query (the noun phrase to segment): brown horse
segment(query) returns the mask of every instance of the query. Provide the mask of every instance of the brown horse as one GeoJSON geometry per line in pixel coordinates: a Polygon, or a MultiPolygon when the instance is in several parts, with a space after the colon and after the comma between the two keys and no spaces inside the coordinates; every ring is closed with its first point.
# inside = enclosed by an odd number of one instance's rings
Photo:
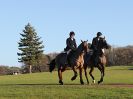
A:
{"type": "Polygon", "coordinates": [[[85,51],[86,53],[88,49],[88,45],[87,41],[80,41],[82,42],[78,47],[72,54],[71,52],[68,58],[68,64],[64,64],[66,63],[66,53],[62,53],[58,55],[57,56],[54,60],[51,61],[49,65],[50,65],[49,69],[51,73],[55,67],[56,65],[58,69],[59,84],[60,83],[62,85],[63,85],[62,76],[62,72],[64,72],[67,66],[70,66],[74,72],[74,75],[71,79],[72,81],[76,79],[77,75],[77,69],[79,69],[80,77],[80,83],[83,84],[84,84],[82,77],[82,72],[84,61],[84,57],[85,51]]]}
{"type": "Polygon", "coordinates": [[[100,70],[101,74],[101,77],[99,81],[98,82],[99,85],[102,81],[103,83],[103,77],[104,79],[105,72],[106,58],[102,50],[103,49],[107,48],[106,49],[110,48],[110,45],[108,45],[105,39],[105,37],[103,38],[101,38],[99,42],[97,51],[92,53],[94,54],[90,56],[90,53],[85,54],[84,59],[84,70],[86,79],[88,84],[89,84],[88,76],[87,75],[87,71],[86,71],[88,66],[89,68],[90,66],[90,72],[89,73],[92,79],[93,79],[93,83],[95,83],[95,79],[93,75],[92,76],[92,72],[93,72],[95,67],[96,67],[100,70]]]}

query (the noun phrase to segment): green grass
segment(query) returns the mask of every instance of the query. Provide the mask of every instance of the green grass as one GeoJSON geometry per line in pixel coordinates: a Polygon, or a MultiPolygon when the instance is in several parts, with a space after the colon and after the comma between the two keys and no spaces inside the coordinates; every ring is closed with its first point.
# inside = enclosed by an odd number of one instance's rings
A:
{"type": "MultiPolygon", "coordinates": [[[[4,76],[0,76],[0,99],[127,99],[133,99],[133,88],[123,87],[116,87],[109,85],[100,85],[94,84],[90,85],[84,84],[86,85],[80,85],[79,78],[79,77],[74,81],[73,82],[70,80],[73,75],[73,71],[69,70],[70,71],[65,71],[63,74],[63,80],[65,85],[61,86],[62,85],[58,85],[58,78],[57,73],[56,71],[52,73],[52,74],[48,72],[42,73],[27,74],[21,75],[14,75],[4,76]]],[[[114,67],[107,67],[105,71],[105,76],[103,84],[133,84],[133,70],[128,70],[132,68],[133,68],[133,66],[126,66],[122,67],[116,66],[114,67]]],[[[96,68],[94,72],[95,73],[93,73],[97,81],[100,79],[100,73],[96,68]]],[[[92,81],[89,75],[88,75],[90,83],[92,82],[92,81]]],[[[86,84],[86,80],[84,76],[84,81],[86,84]]]]}

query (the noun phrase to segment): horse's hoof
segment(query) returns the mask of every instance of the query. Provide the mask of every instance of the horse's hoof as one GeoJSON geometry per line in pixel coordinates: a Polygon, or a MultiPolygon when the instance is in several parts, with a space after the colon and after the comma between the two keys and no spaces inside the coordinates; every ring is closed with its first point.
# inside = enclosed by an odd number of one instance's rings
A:
{"type": "Polygon", "coordinates": [[[102,81],[98,81],[98,84],[102,83],[100,82],[102,81]]]}
{"type": "Polygon", "coordinates": [[[73,77],[71,79],[72,81],[76,79],[77,78],[73,77]]]}
{"type": "Polygon", "coordinates": [[[63,85],[63,83],[60,83],[60,85],[63,85]]]}
{"type": "Polygon", "coordinates": [[[92,81],[95,85],[96,81],[95,80],[92,81]]]}
{"type": "Polygon", "coordinates": [[[84,85],[84,82],[81,82],[81,85],[84,85]]]}
{"type": "Polygon", "coordinates": [[[77,76],[75,76],[71,78],[72,81],[76,79],[77,76]]]}
{"type": "Polygon", "coordinates": [[[61,81],[59,81],[60,85],[63,85],[63,82],[61,81]]]}

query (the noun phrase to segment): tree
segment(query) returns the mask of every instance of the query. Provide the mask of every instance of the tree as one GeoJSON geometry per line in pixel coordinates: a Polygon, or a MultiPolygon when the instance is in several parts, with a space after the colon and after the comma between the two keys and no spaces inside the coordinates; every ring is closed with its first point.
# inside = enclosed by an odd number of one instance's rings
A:
{"type": "Polygon", "coordinates": [[[133,46],[128,46],[124,47],[118,47],[114,48],[116,47],[112,48],[112,50],[106,50],[107,62],[109,66],[114,66],[123,65],[127,66],[128,65],[133,65],[133,46]]]}
{"type": "Polygon", "coordinates": [[[21,37],[19,42],[17,43],[19,44],[18,48],[20,51],[18,54],[18,56],[20,56],[19,60],[18,58],[19,62],[20,62],[24,63],[27,68],[28,68],[30,74],[32,72],[32,68],[33,66],[37,66],[38,65],[39,67],[39,61],[41,57],[43,54],[43,50],[41,50],[45,47],[41,44],[44,42],[40,41],[41,38],[37,36],[37,34],[34,28],[28,23],[25,27],[26,28],[22,31],[24,32],[19,34],[23,37],[21,37]]]}

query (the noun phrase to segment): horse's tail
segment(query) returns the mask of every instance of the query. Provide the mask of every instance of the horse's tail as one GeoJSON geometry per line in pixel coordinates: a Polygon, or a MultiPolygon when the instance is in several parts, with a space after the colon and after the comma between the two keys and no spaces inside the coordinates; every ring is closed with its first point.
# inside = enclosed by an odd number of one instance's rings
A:
{"type": "Polygon", "coordinates": [[[49,65],[48,63],[49,67],[49,71],[51,72],[55,69],[55,65],[56,65],[55,59],[53,59],[50,63],[49,65]]]}

